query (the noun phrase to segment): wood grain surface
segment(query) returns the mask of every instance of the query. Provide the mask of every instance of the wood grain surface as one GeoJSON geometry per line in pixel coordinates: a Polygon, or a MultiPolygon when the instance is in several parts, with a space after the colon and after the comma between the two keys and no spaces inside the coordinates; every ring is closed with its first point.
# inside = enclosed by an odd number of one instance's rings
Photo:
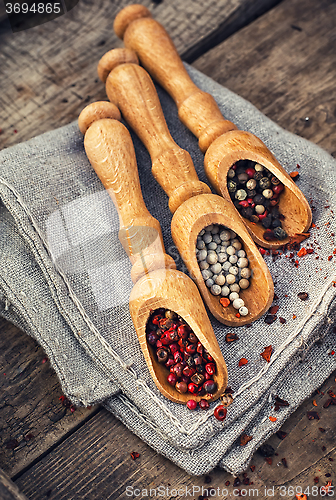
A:
{"type": "MultiPolygon", "coordinates": [[[[63,16],[48,23],[14,34],[10,30],[0,34],[0,63],[1,67],[0,84],[2,91],[0,95],[0,125],[2,132],[0,139],[0,148],[7,147],[75,120],[86,103],[106,99],[104,87],[97,77],[97,65],[99,60],[106,51],[122,44],[113,32],[112,26],[115,15],[124,7],[134,2],[127,0],[117,0],[113,2],[106,0],[81,0],[75,8],[63,16]]],[[[233,29],[242,26],[242,19],[245,23],[260,11],[274,5],[279,0],[260,0],[253,2],[246,0],[209,0],[202,2],[173,0],[157,4],[147,0],[141,1],[155,13],[155,17],[165,24],[168,32],[173,37],[178,49],[182,53],[189,51],[206,37],[218,33],[226,34],[226,21],[233,29]],[[243,17],[232,18],[237,11],[245,12],[243,17]]]]}
{"type": "MultiPolygon", "coordinates": [[[[319,144],[335,155],[336,120],[335,77],[336,3],[332,0],[286,0],[243,29],[237,29],[250,21],[257,10],[272,2],[224,1],[191,2],[174,0],[157,5],[143,0],[143,4],[153,11],[156,19],[163,23],[181,53],[189,56],[207,50],[209,41],[213,44],[227,38],[223,44],[196,61],[195,66],[252,102],[280,125],[319,144]]],[[[56,377],[47,362],[41,363],[45,356],[35,342],[9,323],[2,320],[0,335],[1,386],[5,396],[0,405],[2,466],[30,499],[125,498],[125,486],[129,483],[146,487],[162,483],[178,485],[223,486],[227,480],[233,485],[233,477],[218,469],[210,475],[211,483],[205,483],[205,478],[192,478],[148,447],[107,412],[100,409],[65,411],[60,403],[61,389],[56,377]],[[134,462],[130,457],[130,451],[140,451],[140,458],[134,462]],[[36,438],[24,441],[30,431],[36,438]],[[5,442],[18,441],[8,447],[5,442]]],[[[109,49],[120,45],[112,32],[112,20],[116,12],[131,1],[80,0],[80,4],[65,16],[49,23],[15,35],[0,26],[0,83],[2,91],[0,95],[0,147],[6,147],[74,120],[87,102],[106,98],[103,84],[96,78],[96,68],[99,58],[109,49]]],[[[314,478],[318,477],[320,487],[335,478],[336,455],[335,450],[336,423],[335,406],[323,409],[327,389],[336,390],[335,372],[322,388],[324,395],[311,396],[283,425],[283,430],[289,434],[283,441],[274,436],[268,441],[278,452],[270,466],[258,453],[253,457],[254,473],[247,469],[247,476],[260,491],[259,498],[268,498],[263,493],[265,485],[314,485],[314,478]],[[316,409],[320,415],[320,421],[308,421],[306,411],[316,409]],[[287,459],[288,469],[281,462],[282,457],[287,459]]],[[[281,498],[278,491],[273,498],[281,498]]]]}
{"type": "Polygon", "coordinates": [[[73,414],[62,402],[59,398],[63,395],[59,382],[42,348],[30,337],[11,324],[0,318],[0,383],[1,391],[0,414],[0,467],[6,472],[12,476],[20,471],[37,459],[52,446],[94,414],[97,408],[86,409],[78,408],[73,414]]]}
{"type": "Polygon", "coordinates": [[[0,496],[1,500],[27,500],[27,497],[20,492],[18,488],[2,470],[0,468],[0,496]]]}
{"type": "Polygon", "coordinates": [[[332,0],[322,0],[318,3],[313,0],[287,0],[240,31],[196,61],[194,66],[226,87],[244,97],[285,129],[311,140],[336,156],[336,92],[335,79],[336,57],[336,3],[332,0]]]}
{"type": "MultiPolygon", "coordinates": [[[[218,468],[207,476],[197,477],[188,475],[179,468],[155,452],[130,432],[107,411],[102,410],[93,419],[62,443],[41,462],[35,465],[15,482],[30,499],[43,499],[47,497],[56,500],[102,499],[125,500],[127,486],[141,489],[158,488],[161,484],[166,488],[191,488],[195,486],[209,488],[225,488],[226,481],[230,482],[228,488],[232,494],[234,477],[218,468]],[[85,470],[85,475],[77,476],[74,472],[74,459],[77,470],[85,470]],[[135,450],[141,456],[133,462],[130,455],[135,450]]],[[[267,441],[277,454],[272,456],[272,465],[268,464],[262,456],[255,454],[250,465],[256,466],[253,472],[248,467],[246,476],[252,484],[245,486],[243,482],[245,478],[240,474],[238,488],[259,489],[258,498],[292,499],[296,496],[281,496],[279,486],[284,485],[305,488],[315,486],[314,478],[319,477],[318,487],[325,485],[329,479],[326,474],[334,475],[336,458],[335,437],[336,406],[320,409],[327,398],[326,391],[335,386],[334,380],[330,380],[321,389],[325,395],[314,396],[317,401],[320,420],[309,421],[306,412],[314,407],[311,399],[302,405],[282,427],[288,433],[285,439],[281,440],[275,435],[267,441]],[[265,486],[268,490],[274,486],[274,497],[265,493],[265,486]],[[283,465],[282,458],[286,458],[288,469],[283,465]],[[319,427],[326,429],[324,433],[320,432],[319,427]]],[[[176,495],[167,495],[163,498],[176,498],[176,495]]],[[[197,492],[192,498],[197,499],[201,492],[197,492]]]]}

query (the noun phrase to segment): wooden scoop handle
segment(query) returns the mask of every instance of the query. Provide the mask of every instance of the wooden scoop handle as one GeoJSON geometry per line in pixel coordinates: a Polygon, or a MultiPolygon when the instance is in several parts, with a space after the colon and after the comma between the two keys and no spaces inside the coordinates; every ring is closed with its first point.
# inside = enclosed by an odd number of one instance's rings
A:
{"type": "Polygon", "coordinates": [[[184,124],[199,140],[200,149],[204,152],[217,137],[229,131],[238,128],[231,122],[224,119],[213,97],[209,94],[200,90],[191,80],[181,60],[171,39],[161,24],[151,18],[151,14],[144,6],[136,4],[122,9],[115,18],[114,29],[117,35],[124,39],[125,46],[135,52],[143,65],[154,79],[169,93],[174,100],[178,108],[179,118],[184,124]]]}
{"type": "Polygon", "coordinates": [[[150,77],[144,69],[135,64],[125,63],[114,68],[106,79],[106,91],[110,100],[119,107],[125,119],[138,135],[148,150],[152,161],[152,173],[169,197],[169,207],[172,213],[187,199],[198,194],[211,193],[210,188],[199,180],[189,153],[178,146],[172,138],[167,126],[156,90],[150,77]]]}
{"type": "Polygon", "coordinates": [[[120,224],[119,239],[131,261],[133,265],[131,275],[134,283],[146,273],[155,269],[168,268],[175,268],[174,260],[165,253],[160,224],[148,211],[142,196],[133,144],[129,133],[125,126],[119,122],[120,116],[119,110],[111,103],[105,102],[97,102],[86,107],[79,116],[79,126],[81,130],[85,134],[84,145],[89,161],[109,194],[118,212],[120,224]]]}

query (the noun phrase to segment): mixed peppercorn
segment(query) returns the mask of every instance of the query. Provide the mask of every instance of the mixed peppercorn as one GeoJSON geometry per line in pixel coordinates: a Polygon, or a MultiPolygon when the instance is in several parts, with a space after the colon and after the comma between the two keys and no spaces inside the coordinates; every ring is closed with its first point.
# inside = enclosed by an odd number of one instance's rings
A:
{"type": "Polygon", "coordinates": [[[248,288],[250,284],[251,271],[249,268],[249,263],[244,250],[242,244],[237,237],[236,233],[221,225],[213,224],[204,228],[198,235],[196,245],[196,255],[201,273],[206,285],[213,295],[221,297],[220,302],[224,308],[232,303],[233,307],[238,310],[240,316],[246,316],[248,313],[248,309],[239,295],[240,291],[248,288]]]}
{"type": "Polygon", "coordinates": [[[278,208],[279,198],[285,186],[268,170],[263,166],[253,161],[247,160],[240,160],[229,169],[227,176],[227,183],[229,194],[236,208],[242,216],[254,223],[261,223],[266,230],[263,235],[264,239],[270,241],[275,239],[280,240],[287,238],[287,233],[282,227],[282,221],[285,217],[280,213],[278,208]]]}
{"type": "MultiPolygon", "coordinates": [[[[203,396],[210,399],[217,389],[217,385],[213,378],[216,373],[216,366],[213,358],[203,346],[188,324],[179,316],[175,312],[161,308],[156,310],[150,315],[146,328],[147,341],[152,347],[155,352],[157,361],[167,367],[167,381],[172,386],[180,393],[189,393],[199,396],[203,396]]],[[[208,401],[204,400],[203,409],[209,408],[208,401]]],[[[195,401],[189,406],[198,406],[195,401]]]]}

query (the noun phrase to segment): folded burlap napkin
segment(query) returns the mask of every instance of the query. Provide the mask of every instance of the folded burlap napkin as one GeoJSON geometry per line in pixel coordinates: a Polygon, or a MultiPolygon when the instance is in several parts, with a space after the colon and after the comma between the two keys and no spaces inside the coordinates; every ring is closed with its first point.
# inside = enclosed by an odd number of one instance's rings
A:
{"type": "MultiPolygon", "coordinates": [[[[149,375],[128,310],[128,298],[132,287],[129,261],[118,239],[118,217],[113,204],[90,165],[84,152],[82,136],[74,123],[0,152],[0,228],[0,313],[32,336],[42,345],[59,377],[65,394],[77,405],[103,404],[152,447],[192,474],[204,474],[218,465],[235,474],[243,471],[253,453],[336,367],[336,356],[331,354],[336,334],[332,327],[336,294],[333,255],[336,227],[334,216],[336,179],[334,159],[315,145],[283,130],[247,102],[192,68],[187,67],[194,82],[215,97],[224,115],[242,129],[252,131],[265,142],[288,172],[300,165],[299,186],[312,205],[314,225],[308,242],[315,252],[299,259],[298,268],[287,253],[275,258],[265,256],[275,283],[279,315],[287,320],[283,325],[277,320],[269,326],[262,317],[249,328],[227,328],[211,317],[214,330],[228,367],[229,384],[234,391],[234,399],[223,424],[213,417],[214,402],[209,410],[192,412],[185,407],[171,402],[161,395],[149,375]],[[276,395],[288,401],[289,405],[274,413],[274,399],[276,395]],[[273,347],[271,362],[267,363],[260,355],[269,344],[273,347]],[[225,334],[232,331],[238,334],[240,340],[231,344],[225,343],[225,334]],[[243,430],[253,438],[244,447],[239,444],[243,430]],[[297,292],[308,292],[308,299],[301,302],[297,292]],[[244,356],[249,362],[239,368],[238,362],[244,356]],[[269,420],[270,415],[277,415],[276,423],[269,420]]],[[[170,215],[167,197],[152,176],[150,158],[140,141],[133,135],[144,199],[149,210],[161,223],[166,249],[175,259],[180,270],[187,272],[170,237],[170,215]]],[[[159,88],[158,92],[170,131],[178,144],[190,152],[201,180],[205,182],[203,159],[194,136],[179,122],[175,105],[167,94],[159,88]]]]}

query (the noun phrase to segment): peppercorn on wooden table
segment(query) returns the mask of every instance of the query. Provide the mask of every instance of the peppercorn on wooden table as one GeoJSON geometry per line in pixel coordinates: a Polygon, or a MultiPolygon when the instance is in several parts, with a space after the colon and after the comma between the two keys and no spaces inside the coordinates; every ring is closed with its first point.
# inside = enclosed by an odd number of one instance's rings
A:
{"type": "MultiPolygon", "coordinates": [[[[193,478],[152,450],[109,413],[100,407],[70,409],[66,401],[61,402],[62,395],[59,383],[44,353],[34,340],[6,321],[0,319],[0,378],[3,397],[0,407],[0,467],[4,472],[0,479],[0,498],[57,499],[87,498],[100,500],[126,498],[125,489],[127,485],[142,489],[164,485],[222,488],[228,480],[233,490],[233,477],[218,468],[207,477],[193,478]],[[134,462],[129,454],[137,451],[140,455],[134,462]],[[93,450],[88,460],[87,449],[93,450]]],[[[334,0],[256,0],[206,0],[202,2],[167,0],[152,2],[144,0],[144,4],[167,29],[183,58],[220,83],[249,100],[281,126],[320,145],[336,157],[336,129],[335,85],[336,71],[336,5],[334,0]]],[[[105,99],[105,89],[95,74],[97,63],[107,49],[123,46],[113,33],[112,22],[117,12],[131,1],[84,0],[65,16],[38,27],[12,33],[4,20],[0,25],[1,88],[0,101],[0,147],[4,148],[75,120],[87,103],[105,99]]],[[[256,452],[245,477],[239,478],[242,487],[247,478],[259,492],[258,498],[269,498],[273,492],[264,492],[274,487],[274,498],[281,498],[279,486],[321,486],[336,479],[336,407],[323,408],[327,391],[336,389],[335,373],[325,383],[318,394],[313,395],[284,423],[282,431],[288,434],[282,441],[276,434],[267,441],[276,450],[271,466],[256,452]],[[316,406],[321,420],[308,421],[306,413],[316,406]]]]}

